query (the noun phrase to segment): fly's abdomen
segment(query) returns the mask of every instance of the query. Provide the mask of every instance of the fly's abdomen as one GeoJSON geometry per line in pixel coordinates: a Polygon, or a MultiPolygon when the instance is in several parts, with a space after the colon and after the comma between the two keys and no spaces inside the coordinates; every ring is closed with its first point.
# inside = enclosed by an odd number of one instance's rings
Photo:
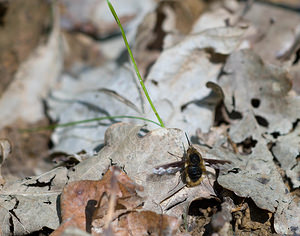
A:
{"type": "Polygon", "coordinates": [[[200,166],[188,166],[187,168],[187,172],[189,177],[192,182],[196,182],[197,181],[201,178],[202,174],[202,168],[201,170],[200,166]]]}

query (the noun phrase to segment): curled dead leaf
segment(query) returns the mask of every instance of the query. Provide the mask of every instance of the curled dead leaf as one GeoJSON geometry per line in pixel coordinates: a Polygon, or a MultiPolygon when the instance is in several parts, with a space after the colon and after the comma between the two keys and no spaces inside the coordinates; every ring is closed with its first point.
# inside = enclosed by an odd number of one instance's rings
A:
{"type": "MultiPolygon", "coordinates": [[[[106,196],[110,197],[113,192],[117,197],[117,199],[127,198],[127,201],[133,195],[135,200],[140,200],[140,198],[135,198],[137,195],[135,190],[144,190],[141,186],[136,185],[126,174],[116,167],[111,167],[106,173],[101,180],[84,180],[72,182],[65,186],[62,193],[60,201],[61,203],[61,215],[62,223],[58,229],[51,234],[53,235],[61,235],[67,227],[73,226],[91,233],[92,222],[95,216],[95,213],[106,210],[106,208],[103,204],[102,200],[106,196]],[[116,181],[118,184],[112,184],[112,181],[116,181]],[[112,179],[115,175],[116,180],[112,179]]],[[[137,201],[135,208],[141,203],[137,201]]],[[[96,216],[99,217],[99,212],[96,216]]]]}
{"type": "Polygon", "coordinates": [[[58,235],[62,235],[66,230],[74,227],[87,232],[97,235],[102,232],[108,235],[112,234],[117,235],[128,235],[129,232],[134,235],[141,235],[148,232],[152,232],[159,235],[173,235],[177,232],[180,222],[177,218],[159,214],[149,211],[137,212],[136,210],[143,205],[143,198],[139,197],[136,191],[143,191],[143,187],[136,184],[118,167],[112,166],[106,173],[101,180],[85,180],[72,182],[65,186],[60,199],[61,205],[61,215],[62,223],[60,227],[52,233],[52,236],[58,235]]]}

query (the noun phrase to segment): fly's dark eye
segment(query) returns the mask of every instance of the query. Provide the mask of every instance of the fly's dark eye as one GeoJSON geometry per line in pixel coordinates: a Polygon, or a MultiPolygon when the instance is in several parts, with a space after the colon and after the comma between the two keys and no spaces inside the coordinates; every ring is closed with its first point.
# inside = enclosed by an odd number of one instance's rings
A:
{"type": "Polygon", "coordinates": [[[190,162],[194,165],[196,165],[200,163],[200,159],[199,155],[198,155],[194,153],[195,154],[191,154],[190,157],[190,162]]]}

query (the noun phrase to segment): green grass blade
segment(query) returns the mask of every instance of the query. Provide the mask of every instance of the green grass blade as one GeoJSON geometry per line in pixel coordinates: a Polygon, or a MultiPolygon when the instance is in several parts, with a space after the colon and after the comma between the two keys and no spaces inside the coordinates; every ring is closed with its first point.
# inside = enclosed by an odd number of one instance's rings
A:
{"type": "Polygon", "coordinates": [[[147,99],[151,107],[159,122],[161,127],[165,127],[152,101],[144,84],[140,74],[134,58],[131,50],[128,43],[124,30],[116,13],[112,5],[109,0],[107,0],[107,3],[109,7],[111,12],[115,19],[121,31],[123,39],[129,54],[135,70],[140,83],[147,99]]]}
{"type": "Polygon", "coordinates": [[[111,116],[101,117],[83,120],[71,122],[60,124],[50,125],[45,127],[41,127],[30,129],[22,129],[19,131],[24,132],[36,132],[46,130],[50,130],[61,127],[67,127],[76,125],[81,124],[83,124],[91,122],[104,120],[119,119],[123,118],[136,119],[145,121],[153,123],[161,127],[161,124],[158,123],[149,119],[148,119],[141,117],[132,116],[128,116],[124,115],[126,116],[111,116]]]}

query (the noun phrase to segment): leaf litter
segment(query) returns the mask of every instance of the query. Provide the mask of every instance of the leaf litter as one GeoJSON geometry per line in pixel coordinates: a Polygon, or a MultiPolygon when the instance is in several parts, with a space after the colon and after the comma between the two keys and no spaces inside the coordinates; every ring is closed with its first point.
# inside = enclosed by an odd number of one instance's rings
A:
{"type": "Polygon", "coordinates": [[[286,135],[278,137],[277,140],[274,140],[274,145],[271,150],[275,158],[276,158],[279,163],[281,167],[285,172],[288,178],[290,178],[292,182],[293,188],[296,188],[295,189],[300,187],[299,174],[300,169],[298,158],[299,158],[300,148],[299,144],[300,142],[300,128],[297,124],[297,126],[293,131],[286,135]]]}
{"type": "MultiPolygon", "coordinates": [[[[153,56],[143,63],[146,85],[166,124],[177,129],[154,129],[150,126],[120,123],[115,119],[81,125],[76,127],[58,128],[53,135],[54,152],[62,151],[66,155],[76,155],[82,150],[86,152],[84,159],[79,158],[76,166],[60,167],[44,174],[15,181],[7,179],[1,191],[1,230],[3,234],[28,234],[46,227],[55,230],[62,222],[61,228],[69,225],[94,234],[116,234],[125,235],[132,231],[136,235],[147,233],[170,235],[178,234],[179,224],[183,233],[188,231],[194,235],[213,232],[221,235],[246,234],[299,234],[299,197],[294,194],[299,187],[299,94],[292,89],[293,74],[288,73],[290,68],[295,69],[298,63],[292,33],[300,22],[297,15],[293,15],[293,21],[298,23],[288,28],[289,21],[277,21],[291,11],[256,3],[249,7],[235,1],[192,7],[194,3],[190,0],[188,11],[195,10],[188,27],[184,26],[184,10],[169,3],[143,11],[138,21],[132,13],[127,20],[136,20],[129,29],[132,42],[135,36],[138,43],[160,43],[152,48],[145,45],[137,45],[136,49],[142,48],[145,52],[139,58],[142,62],[147,52],[153,52],[153,56]],[[158,176],[153,174],[153,167],[176,161],[183,156],[184,149],[188,147],[183,130],[193,136],[191,140],[200,142],[199,151],[205,158],[229,160],[233,163],[218,170],[210,169],[199,186],[189,188],[184,185],[180,174],[158,176]],[[155,41],[138,41],[143,28],[136,28],[147,13],[156,15],[156,27],[147,28],[155,41]],[[291,55],[283,60],[277,56],[287,51],[291,55]],[[267,12],[271,14],[263,19],[264,13],[254,17],[255,12],[267,12]],[[264,19],[272,17],[276,20],[272,23],[264,19]],[[274,35],[281,35],[273,43],[274,35]],[[154,38],[163,33],[163,38],[154,38]],[[61,214],[57,210],[61,204],[61,214]],[[77,202],[79,198],[82,208],[77,202]],[[159,18],[163,14],[166,18],[159,18]]],[[[97,42],[107,58],[103,57],[97,67],[69,66],[71,74],[63,73],[60,81],[47,100],[48,112],[52,118],[62,123],[108,115],[144,115],[153,118],[145,104],[133,74],[124,61],[108,61],[120,57],[123,47],[118,39],[111,43],[97,42]],[[107,56],[107,45],[117,45],[111,57],[107,56]]],[[[112,32],[110,26],[106,32],[94,21],[92,36],[97,38],[112,32]]],[[[80,32],[89,35],[84,20],[80,32]]],[[[69,234],[75,228],[63,229],[64,233],[69,234]]]]}
{"type": "Polygon", "coordinates": [[[75,226],[80,229],[85,230],[89,232],[93,231],[96,233],[102,232],[107,233],[112,230],[117,235],[126,235],[130,232],[135,235],[144,234],[148,231],[159,234],[159,231],[165,231],[168,236],[176,232],[179,222],[177,218],[172,217],[165,215],[157,215],[156,213],[148,211],[137,211],[142,203],[142,198],[138,196],[136,190],[143,191],[142,187],[137,185],[123,172],[117,167],[113,167],[103,176],[102,180],[94,181],[89,180],[72,182],[64,188],[61,198],[62,224],[52,235],[59,235],[67,226],[75,226]],[[86,205],[90,205],[89,209],[86,205]]]}
{"type": "Polygon", "coordinates": [[[260,125],[266,127],[269,133],[273,133],[277,132],[281,134],[285,134],[292,130],[293,124],[298,119],[300,112],[299,108],[300,102],[299,97],[289,93],[291,86],[291,81],[286,70],[271,64],[264,63],[253,51],[247,50],[240,50],[242,51],[232,53],[228,59],[223,70],[224,70],[224,74],[220,79],[219,83],[223,90],[225,95],[225,104],[229,112],[233,111],[243,113],[250,111],[254,113],[255,117],[260,125]]]}
{"type": "MultiPolygon", "coordinates": [[[[227,55],[237,48],[241,41],[244,30],[240,28],[231,28],[220,27],[210,29],[194,35],[188,35],[178,44],[162,52],[159,58],[151,68],[145,82],[153,100],[157,105],[162,117],[164,117],[167,126],[180,128],[189,133],[194,132],[191,128],[195,125],[207,132],[213,124],[215,104],[202,104],[202,107],[194,104],[209,94],[209,90],[204,85],[209,81],[216,81],[223,63],[210,63],[210,55],[205,49],[211,49],[219,54],[227,55]],[[198,124],[196,113],[207,119],[198,124]],[[189,92],[181,93],[180,98],[177,91],[182,88],[189,92]],[[195,124],[190,126],[191,122],[195,124]]],[[[125,63],[120,66],[114,62],[108,62],[102,66],[88,71],[84,70],[78,74],[79,80],[69,75],[64,75],[58,90],[54,90],[47,102],[50,108],[49,113],[52,119],[58,120],[62,123],[74,121],[75,117],[79,120],[102,116],[123,114],[132,115],[143,115],[148,118],[153,119],[152,113],[145,104],[145,100],[141,94],[133,74],[125,63]],[[102,94],[103,89],[113,90],[121,97],[125,98],[137,107],[138,112],[119,100],[115,105],[115,99],[107,95],[102,94]]],[[[73,128],[61,128],[56,131],[53,136],[56,151],[75,153],[83,149],[90,153],[99,141],[96,137],[102,137],[108,125],[116,121],[100,123],[88,124],[78,130],[73,128]]]]}

